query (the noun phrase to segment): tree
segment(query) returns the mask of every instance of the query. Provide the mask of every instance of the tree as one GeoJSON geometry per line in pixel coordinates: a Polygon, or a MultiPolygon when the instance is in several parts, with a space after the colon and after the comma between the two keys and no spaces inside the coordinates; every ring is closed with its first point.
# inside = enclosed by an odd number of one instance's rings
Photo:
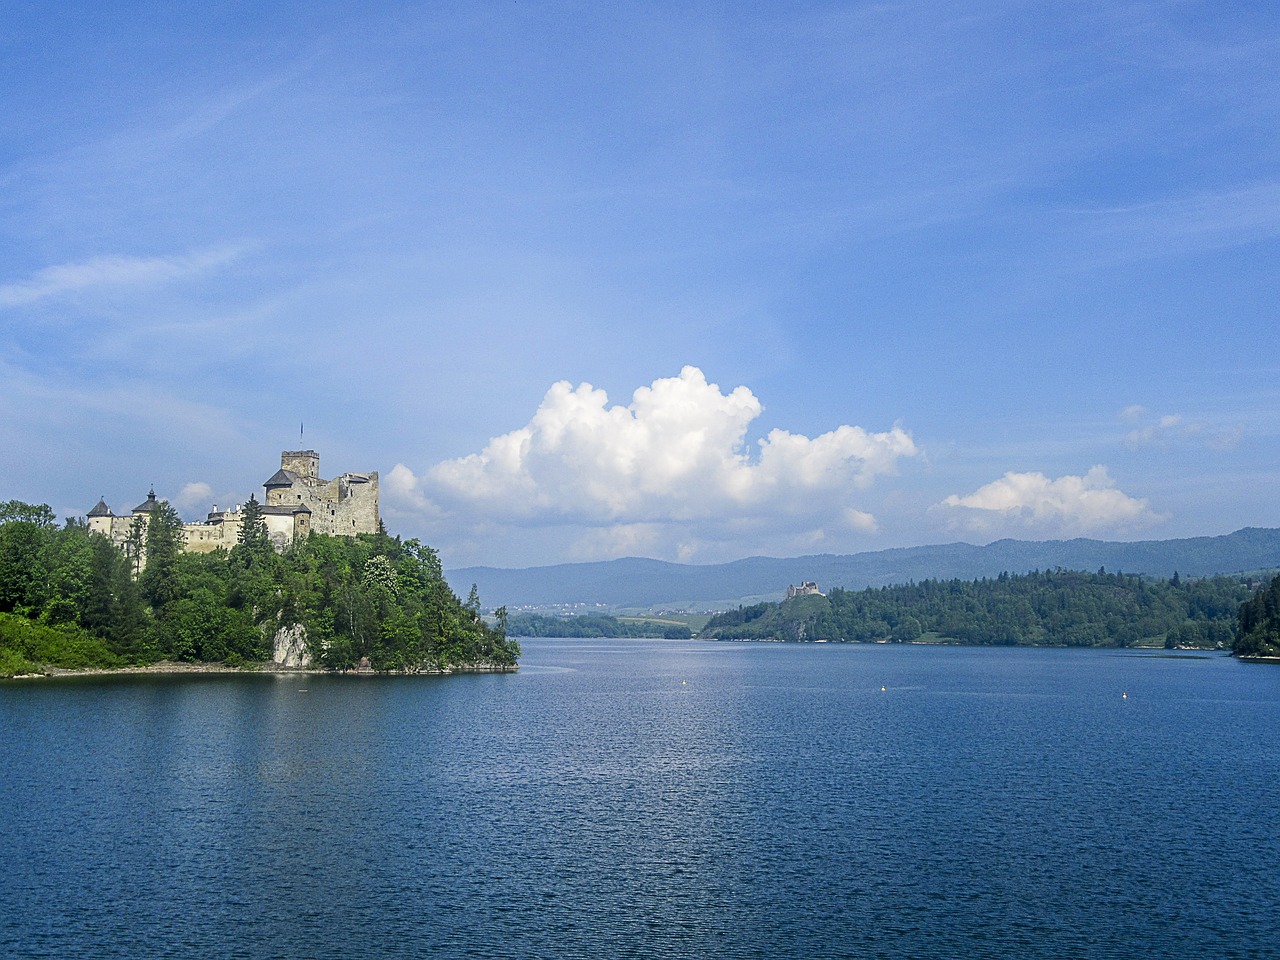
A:
{"type": "Polygon", "coordinates": [[[129,563],[132,574],[135,578],[140,577],[145,561],[145,551],[147,523],[141,514],[133,516],[124,546],[124,554],[129,563]]]}
{"type": "Polygon", "coordinates": [[[398,591],[398,578],[394,568],[389,558],[382,555],[376,555],[369,558],[365,563],[363,577],[363,585],[366,590],[381,589],[391,598],[395,598],[398,591]]]}
{"type": "Polygon", "coordinates": [[[0,505],[0,525],[15,521],[23,521],[31,523],[38,527],[49,528],[56,526],[55,516],[51,508],[46,504],[30,504],[16,500],[10,500],[0,505]]]}
{"type": "Polygon", "coordinates": [[[13,612],[29,616],[37,616],[45,604],[53,528],[30,519],[19,519],[7,522],[0,526],[0,612],[13,612]]]}
{"type": "Polygon", "coordinates": [[[918,641],[923,631],[920,623],[914,616],[905,616],[899,620],[892,634],[892,641],[900,643],[912,643],[918,641]]]}
{"type": "Polygon", "coordinates": [[[247,565],[269,556],[273,550],[261,507],[255,496],[251,495],[241,511],[242,520],[237,540],[237,545],[232,551],[247,565]]]}
{"type": "Polygon", "coordinates": [[[1276,576],[1269,583],[1262,586],[1247,600],[1241,604],[1238,615],[1238,629],[1232,652],[1239,656],[1280,656],[1280,576],[1276,576]]]}
{"type": "Polygon", "coordinates": [[[181,518],[167,500],[161,500],[151,512],[146,525],[145,565],[139,580],[141,592],[154,608],[159,609],[181,596],[182,589],[178,572],[178,558],[182,550],[184,537],[181,518]]]}

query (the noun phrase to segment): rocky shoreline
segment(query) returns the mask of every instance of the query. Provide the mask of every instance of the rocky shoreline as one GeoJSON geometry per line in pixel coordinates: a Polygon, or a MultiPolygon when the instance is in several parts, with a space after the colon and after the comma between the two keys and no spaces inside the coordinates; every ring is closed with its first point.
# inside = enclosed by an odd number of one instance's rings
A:
{"type": "Polygon", "coordinates": [[[400,676],[429,675],[438,676],[475,673],[518,673],[518,665],[479,663],[436,669],[424,669],[410,673],[402,671],[377,671],[369,667],[364,667],[343,671],[306,667],[286,667],[270,662],[233,667],[220,663],[194,663],[171,661],[161,661],[150,665],[107,668],[96,667],[76,669],[49,667],[42,672],[14,676],[13,680],[62,678],[87,676],[211,674],[367,676],[400,676]]]}

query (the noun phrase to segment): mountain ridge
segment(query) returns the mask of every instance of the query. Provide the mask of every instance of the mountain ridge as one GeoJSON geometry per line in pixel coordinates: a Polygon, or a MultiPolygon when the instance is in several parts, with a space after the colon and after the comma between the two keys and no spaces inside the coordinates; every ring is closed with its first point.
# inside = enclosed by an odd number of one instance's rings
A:
{"type": "Polygon", "coordinates": [[[1194,577],[1280,568],[1280,528],[1247,527],[1225,535],[1147,541],[1108,541],[1085,538],[1039,541],[1004,539],[981,546],[959,542],[844,554],[816,554],[791,558],[750,557],[719,564],[697,565],[637,557],[521,568],[474,566],[444,571],[453,590],[466,592],[474,582],[488,605],[537,606],[579,604],[617,609],[640,609],[661,606],[723,606],[760,599],[780,599],[788,584],[815,579],[824,591],[832,587],[859,589],[930,579],[971,579],[1057,568],[1094,571],[1100,568],[1169,578],[1174,573],[1194,577]]]}

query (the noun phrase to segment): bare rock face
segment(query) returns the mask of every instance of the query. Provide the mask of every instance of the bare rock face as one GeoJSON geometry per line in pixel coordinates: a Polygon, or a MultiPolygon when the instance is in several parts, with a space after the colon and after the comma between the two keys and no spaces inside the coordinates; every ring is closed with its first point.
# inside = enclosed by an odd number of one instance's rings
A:
{"type": "Polygon", "coordinates": [[[305,668],[311,665],[312,659],[307,646],[305,629],[300,623],[281,627],[274,636],[273,660],[276,665],[288,668],[305,668]]]}

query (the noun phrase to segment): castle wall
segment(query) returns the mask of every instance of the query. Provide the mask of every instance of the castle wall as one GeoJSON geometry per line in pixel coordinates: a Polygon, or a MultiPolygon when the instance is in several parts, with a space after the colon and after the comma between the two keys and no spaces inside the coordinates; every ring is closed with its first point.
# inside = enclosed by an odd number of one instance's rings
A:
{"type": "Polygon", "coordinates": [[[200,524],[184,524],[183,528],[185,539],[184,552],[207,553],[219,549],[231,549],[238,541],[241,524],[237,518],[216,523],[200,524]]]}
{"type": "Polygon", "coordinates": [[[264,513],[263,520],[267,530],[268,536],[274,548],[278,551],[282,550],[295,538],[295,523],[293,515],[271,514],[264,513]]]}
{"type": "Polygon", "coordinates": [[[353,536],[358,533],[376,533],[379,520],[379,475],[375,472],[368,474],[346,474],[328,482],[323,487],[301,489],[295,484],[294,493],[312,512],[311,527],[315,532],[328,535],[353,536]]]}

